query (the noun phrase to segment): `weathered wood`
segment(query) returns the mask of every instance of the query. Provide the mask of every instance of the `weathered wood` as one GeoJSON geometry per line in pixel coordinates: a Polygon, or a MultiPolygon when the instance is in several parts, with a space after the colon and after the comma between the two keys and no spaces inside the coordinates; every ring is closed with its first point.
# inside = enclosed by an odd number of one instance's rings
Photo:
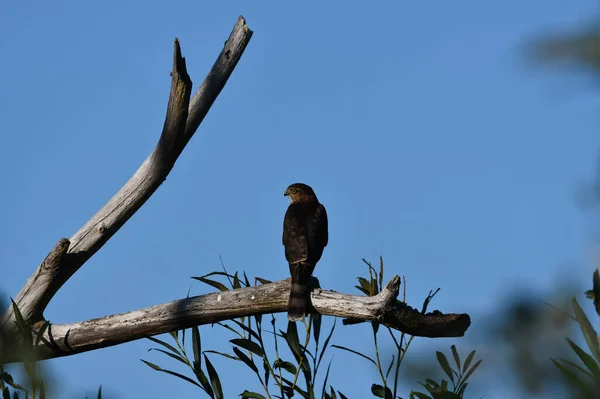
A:
{"type": "MultiPolygon", "coordinates": [[[[185,60],[182,56],[178,39],[175,40],[174,58],[170,94],[163,131],[156,147],[131,178],[70,240],[62,239],[52,253],[64,247],[64,252],[49,264],[47,258],[33,273],[15,298],[15,302],[28,323],[32,324],[41,320],[45,308],[54,295],[83,264],[100,249],[147,200],[166,178],[180,154],[195,132],[229,78],[252,36],[252,32],[247,26],[244,19],[241,15],[210,72],[192,99],[190,100],[192,83],[187,73],[185,60]]],[[[0,333],[6,334],[15,330],[13,310],[10,306],[0,320],[0,333]]]]}
{"type": "MultiPolygon", "coordinates": [[[[203,295],[174,301],[152,307],[72,324],[51,324],[44,334],[44,339],[49,345],[42,342],[34,349],[39,360],[72,355],[83,352],[115,345],[150,336],[244,316],[282,312],[287,312],[290,284],[290,278],[265,285],[203,295]]],[[[312,291],[311,300],[314,308],[319,314],[342,317],[349,317],[354,320],[371,321],[379,321],[383,324],[404,331],[404,326],[410,329],[410,335],[433,337],[463,336],[470,323],[470,318],[467,314],[446,315],[436,312],[424,315],[397,300],[400,280],[396,275],[379,294],[371,297],[350,295],[318,288],[312,291]]],[[[6,362],[20,361],[17,353],[6,352],[2,354],[6,362]]]]}

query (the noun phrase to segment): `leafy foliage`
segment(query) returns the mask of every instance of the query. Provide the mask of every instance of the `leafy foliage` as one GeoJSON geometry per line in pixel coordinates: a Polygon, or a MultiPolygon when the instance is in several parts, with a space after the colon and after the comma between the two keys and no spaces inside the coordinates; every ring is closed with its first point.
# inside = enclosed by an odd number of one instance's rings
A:
{"type": "MultiPolygon", "coordinates": [[[[567,337],[566,339],[573,352],[579,360],[579,364],[569,360],[561,358],[551,358],[552,362],[561,372],[566,379],[579,394],[581,397],[588,398],[598,397],[600,394],[600,347],[597,334],[589,319],[574,297],[572,301],[575,318],[579,326],[587,345],[588,353],[573,341],[567,337]]],[[[586,296],[592,300],[597,314],[600,315],[600,307],[598,304],[600,297],[600,276],[597,268],[593,275],[593,289],[586,292],[586,296]]]]}
{"type": "MultiPolygon", "coordinates": [[[[322,398],[345,398],[342,393],[327,385],[331,361],[322,380],[322,389],[317,389],[317,381],[324,357],[335,328],[335,321],[324,340],[321,344],[321,315],[310,315],[308,322],[302,321],[303,334],[299,334],[296,323],[288,322],[286,330],[277,329],[275,316],[271,314],[269,323],[264,323],[262,315],[215,323],[221,328],[234,335],[229,341],[232,345],[231,353],[225,353],[212,350],[203,350],[198,327],[192,327],[192,359],[187,355],[185,343],[185,330],[170,333],[175,345],[153,338],[148,338],[163,348],[151,348],[187,366],[191,372],[189,376],[162,367],[145,360],[141,360],[154,370],[170,374],[198,387],[209,397],[213,399],[224,398],[219,375],[211,363],[208,355],[216,355],[245,364],[249,372],[256,377],[263,389],[263,393],[253,392],[245,390],[239,394],[243,398],[290,398],[296,394],[303,398],[315,398],[319,392],[322,398]],[[266,339],[267,333],[273,337],[272,341],[266,339]]],[[[250,283],[245,273],[241,279],[238,272],[232,275],[225,270],[193,278],[221,291],[245,287],[249,287],[250,283]],[[228,281],[229,288],[225,283],[215,280],[214,276],[228,281]]],[[[261,278],[255,278],[254,284],[265,284],[271,282],[261,278]]]]}

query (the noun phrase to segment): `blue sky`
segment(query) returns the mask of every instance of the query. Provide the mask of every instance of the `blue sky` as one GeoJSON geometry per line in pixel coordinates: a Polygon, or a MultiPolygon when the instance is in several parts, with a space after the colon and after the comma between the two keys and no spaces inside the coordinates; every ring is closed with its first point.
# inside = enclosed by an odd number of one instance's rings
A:
{"type": "MultiPolygon", "coordinates": [[[[573,90],[570,76],[527,66],[524,47],[537,35],[587,24],[597,9],[592,0],[573,3],[540,0],[525,2],[442,2],[434,4],[333,2],[312,5],[274,1],[178,2],[9,2],[0,10],[0,114],[4,131],[0,139],[0,169],[4,171],[4,195],[0,196],[3,224],[0,234],[0,291],[12,297],[59,238],[69,237],[121,187],[156,144],[164,119],[169,88],[173,38],[178,37],[196,90],[241,13],[255,33],[235,72],[165,183],[140,211],[57,294],[45,313],[49,321],[68,323],[149,306],[185,296],[190,285],[192,296],[208,290],[189,278],[220,268],[219,254],[229,269],[274,280],[288,277],[281,241],[281,223],[287,204],[282,194],[288,184],[299,181],[310,184],[328,209],[331,240],[315,272],[324,288],[352,293],[356,277],[365,273],[361,258],[384,256],[389,277],[397,272],[408,279],[408,302],[419,307],[430,288],[443,288],[432,306],[445,312],[467,312],[473,315],[472,330],[483,327],[475,317],[495,307],[511,290],[545,290],[562,278],[584,286],[591,275],[591,226],[575,202],[578,185],[591,179],[599,141],[598,100],[592,90],[573,90]]],[[[139,358],[169,365],[166,359],[146,352],[151,342],[141,341],[48,362],[63,382],[63,398],[80,398],[100,385],[113,398],[188,396],[196,391],[192,386],[148,369],[139,358]]],[[[362,361],[344,353],[336,353],[330,382],[357,397],[365,397],[377,376],[362,361]]],[[[335,342],[364,350],[371,349],[367,327],[339,327],[335,342]]],[[[250,384],[251,377],[219,359],[228,396],[234,397],[250,384]]],[[[202,327],[205,346],[226,347],[221,330],[202,327]]],[[[419,340],[416,348],[449,347],[455,340],[419,340]]],[[[491,387],[481,393],[500,398],[491,387]]]]}

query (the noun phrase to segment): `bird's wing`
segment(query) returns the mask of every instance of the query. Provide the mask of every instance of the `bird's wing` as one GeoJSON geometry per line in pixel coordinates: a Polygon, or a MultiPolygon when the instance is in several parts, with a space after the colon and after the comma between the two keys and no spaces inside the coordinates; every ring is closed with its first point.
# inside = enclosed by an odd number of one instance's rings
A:
{"type": "Polygon", "coordinates": [[[302,209],[294,204],[291,204],[286,212],[284,219],[282,242],[285,248],[285,255],[289,263],[296,263],[306,261],[308,253],[307,226],[305,220],[305,215],[303,215],[302,209]]]}

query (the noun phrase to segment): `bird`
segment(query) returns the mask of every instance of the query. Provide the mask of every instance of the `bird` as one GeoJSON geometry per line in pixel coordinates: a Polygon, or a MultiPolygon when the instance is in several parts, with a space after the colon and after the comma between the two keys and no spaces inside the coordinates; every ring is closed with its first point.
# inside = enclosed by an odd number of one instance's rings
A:
{"type": "Polygon", "coordinates": [[[290,198],[290,204],[284,216],[282,241],[285,249],[285,257],[288,262],[291,276],[291,283],[288,307],[288,320],[294,322],[302,319],[306,316],[310,306],[310,280],[315,267],[328,243],[328,221],[326,209],[318,200],[316,195],[311,187],[303,183],[293,183],[285,191],[284,195],[290,198]]]}

